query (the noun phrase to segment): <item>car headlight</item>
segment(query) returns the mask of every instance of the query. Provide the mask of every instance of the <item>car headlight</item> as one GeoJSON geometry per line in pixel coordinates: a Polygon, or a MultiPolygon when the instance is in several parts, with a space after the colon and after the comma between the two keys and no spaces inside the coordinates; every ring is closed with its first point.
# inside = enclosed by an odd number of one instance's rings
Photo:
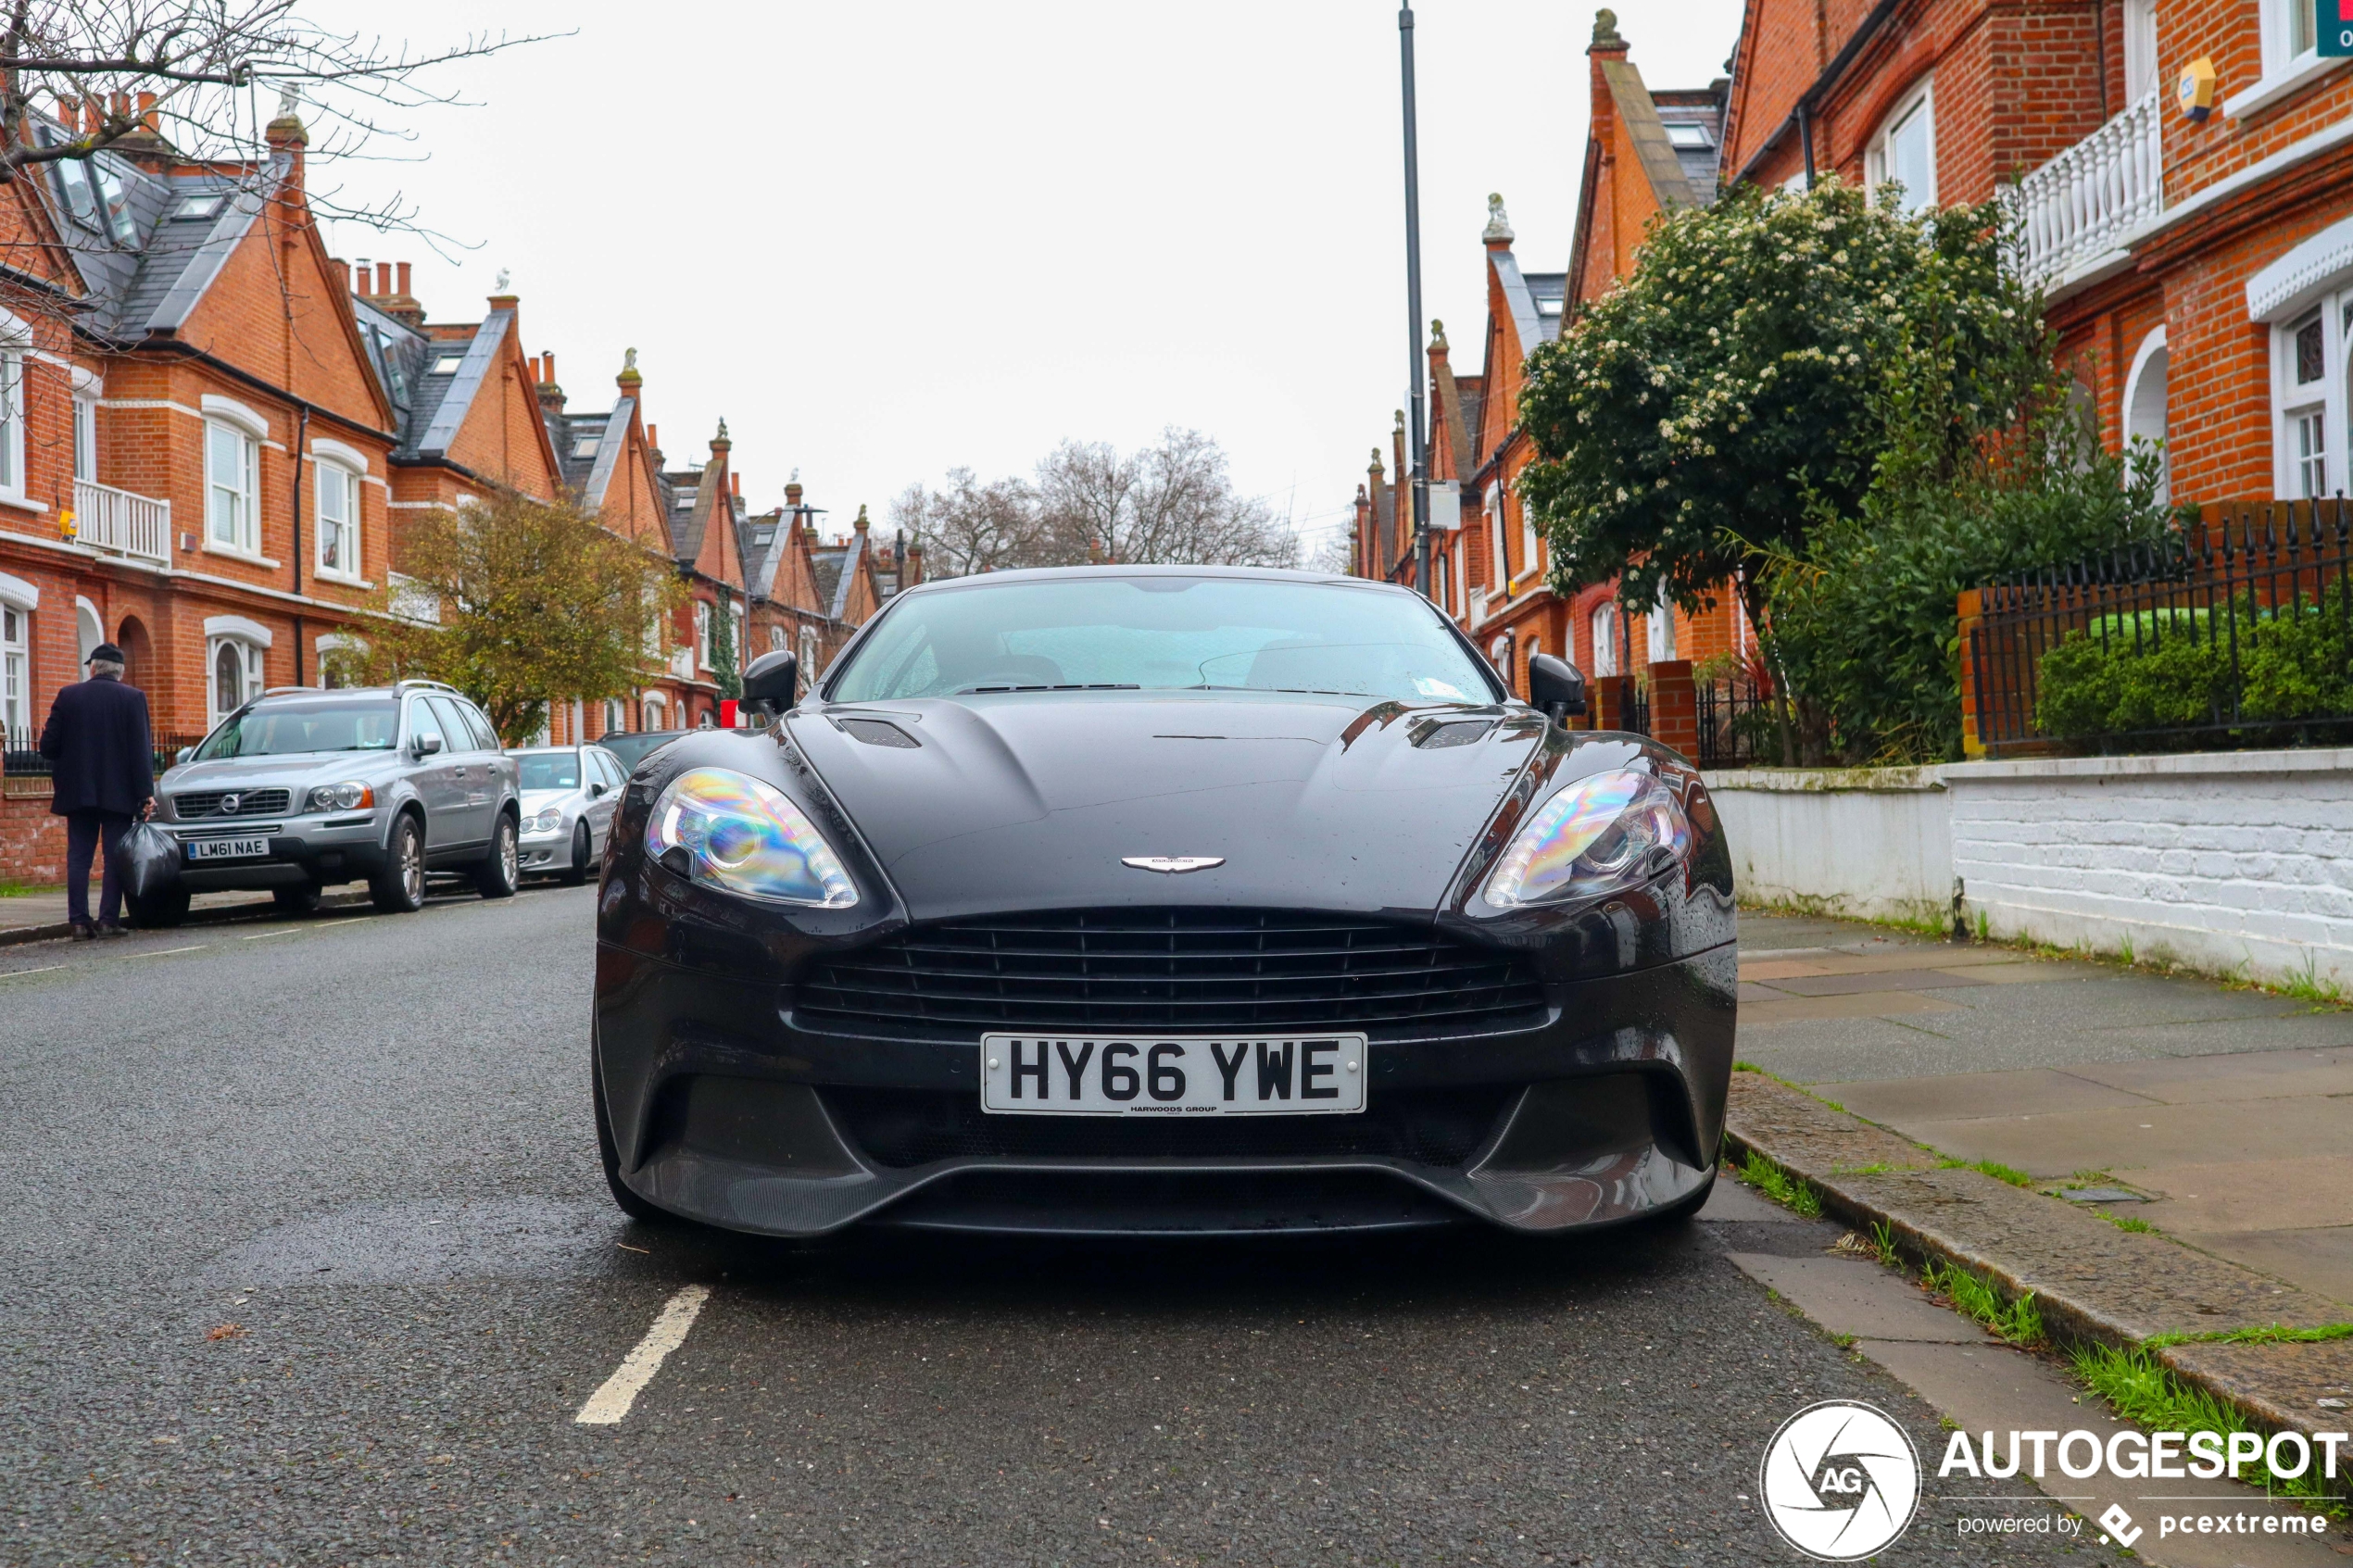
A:
{"type": "Polygon", "coordinates": [[[551,806],[542,809],[524,822],[522,831],[536,833],[553,832],[561,825],[562,812],[560,807],[551,806]]]}
{"type": "Polygon", "coordinates": [[[858,903],[857,890],[836,853],[800,808],[774,786],[733,770],[696,767],[672,780],[655,802],[644,835],[646,852],[676,873],[750,897],[831,909],[847,909],[858,903]]]}
{"type": "Polygon", "coordinates": [[[325,785],[314,786],[308,794],[308,809],[313,811],[349,810],[373,806],[372,791],[368,785],[355,781],[325,785]]]}
{"type": "Polygon", "coordinates": [[[1489,907],[1501,909],[1589,899],[1642,886],[1687,851],[1692,838],[1687,819],[1673,792],[1656,777],[1643,772],[1615,771],[1580,780],[1553,796],[1517,833],[1490,877],[1480,897],[1489,907]]]}

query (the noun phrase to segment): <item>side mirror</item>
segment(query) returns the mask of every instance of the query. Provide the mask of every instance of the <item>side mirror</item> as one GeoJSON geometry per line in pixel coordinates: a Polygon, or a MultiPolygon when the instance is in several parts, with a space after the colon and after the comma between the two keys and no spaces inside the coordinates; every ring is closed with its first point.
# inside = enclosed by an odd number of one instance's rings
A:
{"type": "Polygon", "coordinates": [[[413,742],[413,749],[416,755],[421,758],[441,752],[445,746],[442,738],[436,734],[426,734],[416,737],[413,742]]]}
{"type": "Polygon", "coordinates": [[[192,746],[183,746],[177,749],[174,766],[187,763],[194,756],[195,747],[192,746]]]}
{"type": "Polygon", "coordinates": [[[1585,676],[1571,663],[1552,655],[1535,654],[1528,664],[1530,703],[1556,722],[1570,715],[1583,715],[1587,710],[1585,676]]]}
{"type": "Polygon", "coordinates": [[[591,798],[598,798],[607,792],[607,785],[601,781],[591,782],[588,792],[591,798]]]}
{"type": "Polygon", "coordinates": [[[798,697],[799,673],[797,655],[790,650],[776,650],[760,656],[746,669],[742,680],[742,701],[753,710],[774,715],[792,707],[798,697]]]}

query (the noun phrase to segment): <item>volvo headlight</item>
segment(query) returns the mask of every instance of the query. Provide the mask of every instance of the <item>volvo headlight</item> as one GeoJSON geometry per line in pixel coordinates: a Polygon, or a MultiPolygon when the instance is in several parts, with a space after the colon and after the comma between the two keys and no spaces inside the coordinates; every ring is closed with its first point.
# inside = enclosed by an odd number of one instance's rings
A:
{"type": "Polygon", "coordinates": [[[314,786],[308,794],[308,809],[312,811],[348,810],[373,806],[372,792],[368,785],[355,781],[314,786]]]}
{"type": "Polygon", "coordinates": [[[1618,770],[1580,780],[1554,795],[1520,828],[1487,882],[1481,898],[1491,909],[1511,909],[1533,904],[1579,901],[1641,887],[1686,852],[1692,840],[1688,822],[1673,792],[1653,774],[1618,770]]]}
{"type": "Polygon", "coordinates": [[[774,787],[738,771],[698,767],[684,772],[667,785],[655,803],[645,832],[645,851],[678,874],[747,897],[831,909],[847,909],[858,903],[856,889],[837,854],[799,807],[774,787]]]}

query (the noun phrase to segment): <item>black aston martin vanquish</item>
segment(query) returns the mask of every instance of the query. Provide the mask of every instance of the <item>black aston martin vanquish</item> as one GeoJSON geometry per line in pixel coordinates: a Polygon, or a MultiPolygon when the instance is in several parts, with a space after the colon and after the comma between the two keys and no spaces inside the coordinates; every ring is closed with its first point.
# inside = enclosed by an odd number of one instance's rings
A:
{"type": "Polygon", "coordinates": [[[596,1121],[614,1196],[627,1210],[799,1236],[863,1223],[962,1230],[1117,1234],[1383,1230],[1474,1219],[1543,1233],[1689,1211],[1712,1182],[1732,1055],[1736,985],[1731,874],[1719,824],[1694,769],[1644,737],[1564,727],[1584,701],[1574,669],[1539,658],[1531,707],[1516,700],[1457,630],[1412,592],[1349,578],[1247,570],[1116,567],[1000,573],[925,584],[897,596],[804,696],[789,654],[769,654],[747,673],[747,696],[780,711],[770,731],[687,735],[647,758],[625,791],[600,889],[594,1067],[596,1121]]]}

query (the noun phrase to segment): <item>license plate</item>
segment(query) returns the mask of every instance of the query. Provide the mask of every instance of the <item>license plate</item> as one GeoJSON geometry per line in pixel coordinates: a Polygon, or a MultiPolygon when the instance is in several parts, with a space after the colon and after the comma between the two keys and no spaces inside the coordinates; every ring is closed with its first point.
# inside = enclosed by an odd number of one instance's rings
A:
{"type": "Polygon", "coordinates": [[[186,857],[191,861],[266,857],[270,854],[269,840],[265,835],[253,837],[197,839],[185,841],[186,857]]]}
{"type": "Polygon", "coordinates": [[[1095,1037],[1006,1034],[984,1035],[982,1110],[1000,1113],[1183,1117],[1243,1114],[1324,1114],[1362,1112],[1365,1104],[1366,1036],[1359,1033],[1255,1037],[1095,1037]]]}

